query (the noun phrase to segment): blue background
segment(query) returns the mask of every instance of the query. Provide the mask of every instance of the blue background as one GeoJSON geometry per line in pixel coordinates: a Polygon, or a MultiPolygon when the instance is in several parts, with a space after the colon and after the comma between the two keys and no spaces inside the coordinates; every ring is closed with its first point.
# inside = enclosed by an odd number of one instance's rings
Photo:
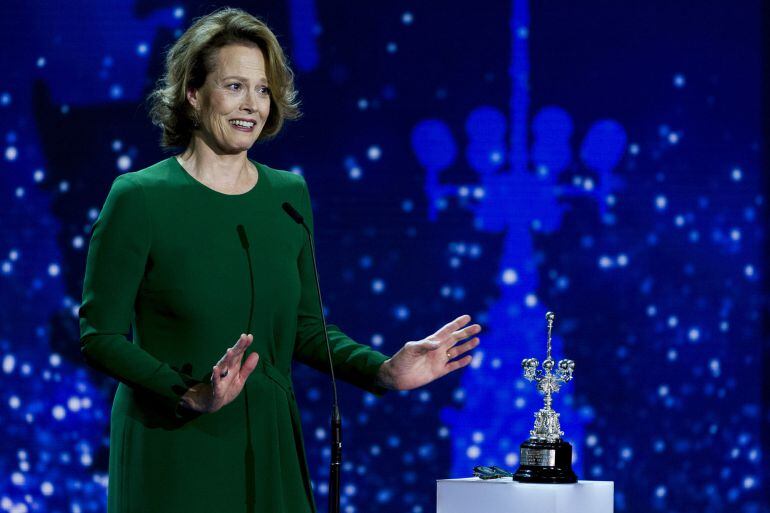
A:
{"type": "MultiPolygon", "coordinates": [[[[759,0],[687,2],[576,2],[476,1],[358,3],[293,0],[234,4],[264,18],[283,42],[295,69],[305,115],[275,141],[252,148],[252,159],[305,175],[313,195],[321,277],[329,318],[353,337],[391,354],[408,340],[422,338],[458,314],[468,312],[486,328],[473,367],[416,391],[377,398],[346,385],[341,388],[345,433],[344,512],[435,512],[435,478],[468,476],[476,464],[518,465],[518,445],[526,438],[541,400],[520,374],[523,357],[545,357],[545,311],[556,311],[555,357],[576,360],[575,380],[554,398],[581,479],[615,481],[617,512],[766,512],[769,372],[764,308],[766,199],[762,179],[762,8],[759,0]]],[[[115,382],[87,368],[79,355],[77,314],[90,229],[115,175],[143,168],[165,157],[142,102],[161,72],[163,52],[194,19],[217,5],[191,2],[76,2],[31,1],[5,7],[0,27],[0,360],[0,507],[4,511],[97,512],[106,508],[109,409],[115,382]]],[[[328,378],[300,366],[294,373],[319,509],[326,510],[329,394],[328,378]]]]}

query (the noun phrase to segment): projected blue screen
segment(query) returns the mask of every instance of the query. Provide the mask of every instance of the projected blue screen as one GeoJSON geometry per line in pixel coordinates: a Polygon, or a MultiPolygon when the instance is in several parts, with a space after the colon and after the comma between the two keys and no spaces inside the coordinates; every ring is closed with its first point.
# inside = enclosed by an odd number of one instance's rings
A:
{"type": "MultiPolygon", "coordinates": [[[[555,311],[554,356],[576,361],[575,378],[553,398],[581,480],[614,480],[617,512],[765,512],[763,461],[763,346],[765,198],[760,175],[761,2],[615,2],[360,2],[293,0],[233,4],[263,18],[275,30],[293,65],[305,117],[289,125],[277,140],[251,148],[252,159],[303,175],[309,183],[315,214],[320,277],[329,319],[359,341],[391,355],[406,342],[424,337],[463,312],[485,327],[472,366],[424,388],[377,397],[344,384],[340,390],[345,431],[342,511],[349,512],[435,512],[436,479],[471,476],[474,465],[492,464],[514,469],[542,399],[520,371],[522,358],[545,358],[546,311],[555,311]]],[[[214,4],[141,0],[53,2],[38,0],[5,7],[1,25],[0,132],[0,419],[0,509],[12,512],[98,513],[106,509],[109,414],[116,382],[86,366],[79,352],[78,313],[89,233],[114,178],[166,158],[143,102],[162,72],[164,52],[196,17],[212,11],[214,4]]],[[[293,372],[318,510],[326,510],[330,393],[328,377],[298,365],[293,372]]]]}

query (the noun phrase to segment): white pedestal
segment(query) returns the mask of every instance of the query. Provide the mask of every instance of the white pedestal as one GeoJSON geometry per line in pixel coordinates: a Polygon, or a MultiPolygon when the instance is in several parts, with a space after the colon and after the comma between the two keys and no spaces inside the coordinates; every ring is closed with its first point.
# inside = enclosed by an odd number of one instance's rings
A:
{"type": "Polygon", "coordinates": [[[542,484],[520,483],[508,478],[489,480],[482,480],[475,478],[437,480],[437,513],[612,513],[614,508],[613,496],[614,492],[614,481],[580,481],[574,484],[542,484]]]}

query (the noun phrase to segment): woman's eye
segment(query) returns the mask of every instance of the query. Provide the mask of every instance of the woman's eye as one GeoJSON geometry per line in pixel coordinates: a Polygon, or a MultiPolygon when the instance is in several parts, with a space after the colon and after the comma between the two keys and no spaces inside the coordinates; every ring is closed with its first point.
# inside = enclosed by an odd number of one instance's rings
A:
{"type": "Polygon", "coordinates": [[[258,90],[260,94],[267,95],[271,94],[270,93],[270,88],[266,86],[261,86],[258,90]]]}
{"type": "Polygon", "coordinates": [[[238,83],[231,83],[233,84],[229,84],[228,87],[235,91],[240,89],[240,84],[238,83]]]}

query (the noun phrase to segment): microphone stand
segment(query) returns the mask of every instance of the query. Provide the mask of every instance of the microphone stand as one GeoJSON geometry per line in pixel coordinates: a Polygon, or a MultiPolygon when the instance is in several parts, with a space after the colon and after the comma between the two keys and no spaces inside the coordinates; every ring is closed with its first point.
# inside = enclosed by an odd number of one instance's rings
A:
{"type": "Polygon", "coordinates": [[[291,218],[305,229],[310,245],[314,273],[318,295],[318,304],[321,317],[329,362],[333,394],[333,405],[330,425],[331,431],[331,451],[328,502],[328,513],[340,513],[340,479],[342,456],[342,423],[339,408],[334,368],[321,296],[320,284],[316,260],[314,242],[309,228],[301,215],[290,203],[284,202],[281,207],[291,218]]]}

